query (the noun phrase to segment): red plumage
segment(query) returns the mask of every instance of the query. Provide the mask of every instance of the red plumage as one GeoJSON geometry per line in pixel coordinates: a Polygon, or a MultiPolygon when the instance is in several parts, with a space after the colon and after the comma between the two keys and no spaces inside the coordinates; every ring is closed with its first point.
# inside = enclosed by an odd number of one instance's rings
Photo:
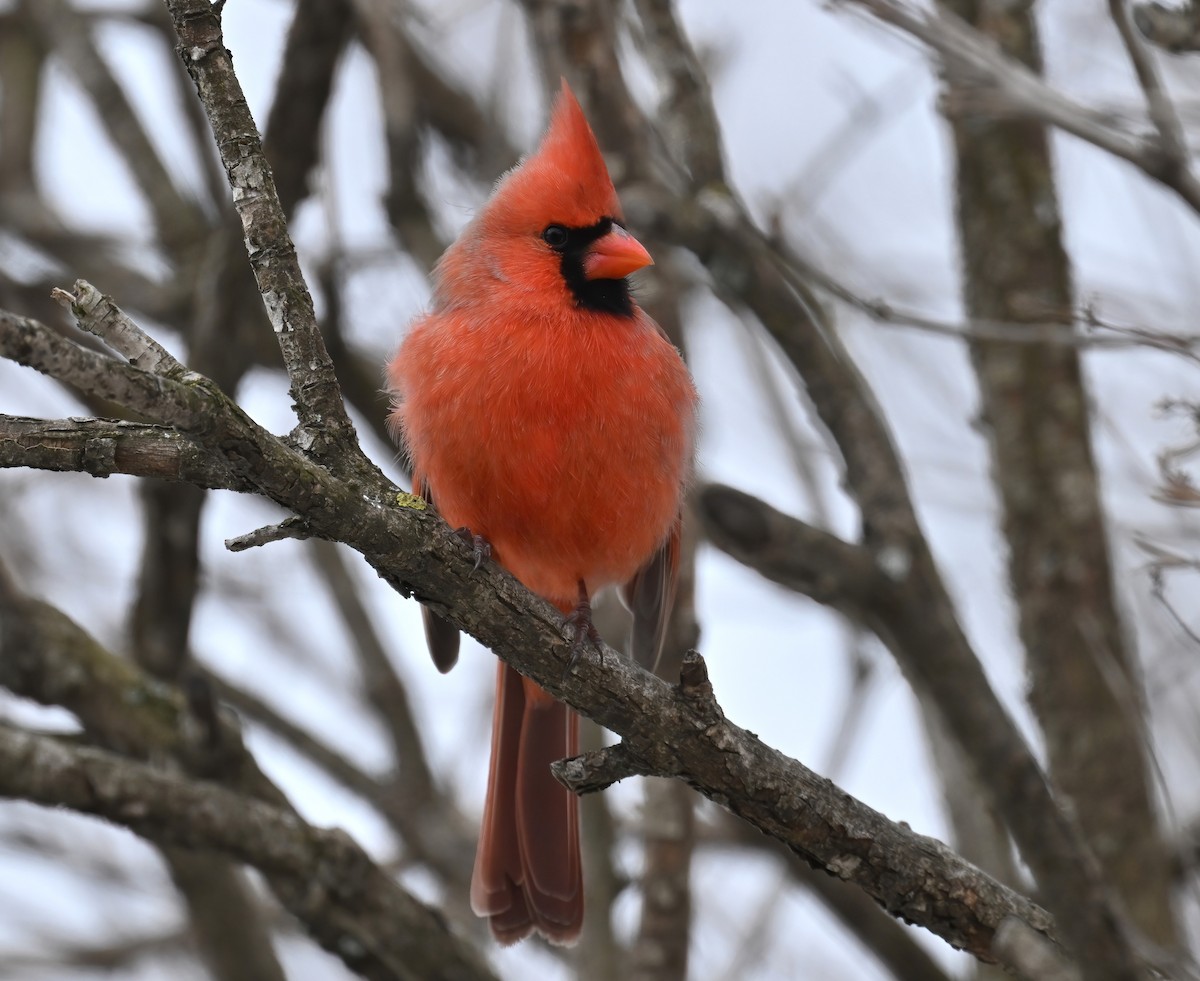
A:
{"type": "MultiPolygon", "coordinates": [[[[395,402],[391,421],[412,458],[414,487],[434,502],[446,521],[487,539],[495,559],[531,589],[570,613],[581,596],[621,584],[635,616],[635,652],[644,663],[656,658],[671,600],[678,559],[679,514],[693,454],[696,394],[682,359],[654,322],[629,297],[624,276],[652,260],[622,227],[619,203],[598,145],[573,94],[564,83],[541,147],[499,182],[491,199],[437,264],[432,311],[415,322],[387,371],[395,402]]],[[[579,937],[583,910],[576,798],[553,780],[548,763],[577,752],[578,718],[531,682],[500,663],[488,793],[472,888],[472,904],[502,943],[516,942],[535,928],[552,941],[569,944],[579,937]]],[[[435,661],[445,671],[457,656],[457,632],[429,614],[426,629],[435,661]]]]}

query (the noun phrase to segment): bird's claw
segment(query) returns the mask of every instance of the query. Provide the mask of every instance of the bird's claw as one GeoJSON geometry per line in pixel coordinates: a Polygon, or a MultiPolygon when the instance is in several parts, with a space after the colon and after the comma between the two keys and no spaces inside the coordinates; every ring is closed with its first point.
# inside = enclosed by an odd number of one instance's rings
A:
{"type": "Polygon", "coordinates": [[[478,571],[484,563],[492,557],[492,547],[489,541],[481,535],[475,534],[468,528],[464,526],[454,530],[454,534],[461,538],[471,547],[474,560],[474,566],[473,571],[478,571]]]}
{"type": "Polygon", "coordinates": [[[588,642],[596,646],[602,659],[603,648],[600,635],[592,621],[592,612],[585,585],[581,580],[579,584],[579,600],[575,608],[565,619],[566,624],[572,629],[573,637],[570,649],[570,656],[562,677],[566,679],[578,663],[588,642]]]}

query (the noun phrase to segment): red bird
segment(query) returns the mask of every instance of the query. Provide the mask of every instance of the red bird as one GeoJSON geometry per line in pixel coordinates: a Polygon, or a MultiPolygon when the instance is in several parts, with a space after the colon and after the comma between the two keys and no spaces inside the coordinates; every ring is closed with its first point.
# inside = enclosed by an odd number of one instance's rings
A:
{"type": "MultiPolygon", "coordinates": [[[[491,198],[441,259],[435,271],[432,310],[415,322],[387,370],[394,406],[389,422],[411,458],[414,486],[452,526],[469,530],[480,558],[487,554],[569,616],[578,650],[595,636],[588,597],[618,583],[634,615],[633,649],[641,664],[652,666],[659,652],[677,573],[682,496],[692,468],[697,394],[679,352],[634,301],[625,277],[653,260],[624,228],[617,196],[595,138],[565,81],[540,148],[500,180],[491,198]]],[[[583,909],[577,798],[554,780],[549,763],[578,752],[578,717],[528,679],[499,662],[486,804],[471,889],[472,906],[502,945],[516,942],[535,930],[554,943],[573,944],[581,932],[583,909]]],[[[458,658],[458,633],[426,609],[426,632],[434,662],[445,672],[458,658]]]]}

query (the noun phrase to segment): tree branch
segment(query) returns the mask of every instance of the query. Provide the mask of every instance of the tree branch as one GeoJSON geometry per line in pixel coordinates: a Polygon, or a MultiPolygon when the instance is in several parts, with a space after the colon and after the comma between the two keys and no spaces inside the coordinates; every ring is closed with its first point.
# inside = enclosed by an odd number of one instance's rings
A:
{"type": "MultiPolygon", "coordinates": [[[[903,926],[885,912],[863,892],[809,865],[794,853],[780,847],[779,843],[758,834],[747,824],[723,816],[716,824],[716,838],[705,843],[710,847],[727,843],[742,849],[748,849],[782,858],[792,879],[800,886],[819,898],[836,918],[869,949],[876,958],[890,970],[896,981],[950,981],[950,977],[903,926]]],[[[1050,946],[1055,947],[1041,933],[1030,931],[1050,946]]],[[[1006,963],[1012,963],[1008,958],[1001,958],[1006,963]]]]}
{"type": "Polygon", "coordinates": [[[73,313],[80,328],[100,338],[112,350],[121,355],[132,365],[150,373],[179,380],[187,376],[186,368],[118,308],[111,298],[100,293],[91,283],[81,279],[76,281],[72,292],[57,288],[51,292],[52,298],[73,313]]]}
{"type": "MultiPolygon", "coordinates": [[[[1158,944],[1172,945],[1176,938],[1165,849],[1159,831],[1140,704],[1137,660],[1121,619],[1093,445],[1091,397],[1077,350],[1060,346],[1007,344],[1001,340],[972,342],[969,351],[978,384],[981,432],[988,443],[1019,633],[1031,682],[1028,699],[1043,733],[1048,770],[1098,863],[1105,881],[1135,927],[1158,944]]],[[[1006,322],[1041,316],[1028,305],[1069,312],[1075,306],[1073,277],[1062,228],[1048,131],[1036,121],[968,117],[949,120],[954,149],[956,222],[961,253],[963,303],[970,315],[1006,322]]],[[[1037,20],[1027,7],[997,11],[981,0],[941,0],[941,5],[1035,77],[1043,71],[1037,20]]],[[[1128,23],[1123,0],[1110,0],[1109,7],[1142,83],[1159,133],[1159,150],[1184,174],[1189,164],[1174,117],[1146,51],[1128,23]]],[[[1081,950],[1080,959],[1090,979],[1119,969],[1110,956],[1099,957],[1093,965],[1081,950]]],[[[951,71],[947,83],[952,94],[961,79],[951,71]]]]}
{"type": "Polygon", "coordinates": [[[44,420],[0,414],[0,468],[27,467],[50,471],[87,473],[101,478],[119,474],[187,482],[205,488],[255,492],[255,486],[236,476],[224,458],[216,456],[178,430],[150,424],[101,419],[78,419],[44,420]]]}
{"type": "Polygon", "coordinates": [[[149,205],[160,238],[171,250],[179,250],[200,233],[204,226],[203,215],[193,202],[180,193],[155,145],[97,47],[92,36],[92,27],[74,5],[63,0],[42,0],[27,7],[33,13],[33,21],[47,49],[59,51],[62,65],[75,76],[80,86],[93,102],[98,116],[123,159],[136,177],[137,185],[149,205]]]}
{"type": "Polygon", "coordinates": [[[263,148],[269,162],[283,213],[290,215],[309,192],[308,180],[318,164],[320,143],[319,134],[332,91],[335,72],[352,34],[353,20],[350,4],[341,0],[302,0],[297,5],[288,33],[276,91],[264,129],[263,148]]]}
{"type": "MultiPolygon", "coordinates": [[[[385,508],[278,445],[268,456],[239,446],[238,453],[263,464],[256,476],[278,501],[304,512],[319,535],[344,540],[362,552],[385,580],[408,594],[417,589],[436,609],[555,695],[625,738],[629,749],[649,771],[682,779],[805,856],[866,889],[895,914],[926,926],[953,944],[988,959],[991,932],[1005,915],[1019,915],[1039,929],[1049,929],[1049,918],[1042,910],[962,863],[940,845],[905,831],[722,719],[702,676],[693,667],[691,691],[673,690],[606,650],[602,659],[586,655],[569,677],[562,674],[571,657],[560,614],[490,562],[476,573],[469,547],[417,500],[404,497],[405,506],[385,508]],[[965,893],[958,884],[972,883],[965,893]]],[[[254,440],[255,432],[242,428],[241,440],[254,440]]]]}
{"type": "Polygon", "coordinates": [[[248,256],[291,381],[290,392],[313,455],[319,459],[330,455],[355,471],[367,473],[375,469],[359,450],[354,427],[346,412],[331,362],[317,326],[312,300],[304,281],[258,133],[223,41],[218,11],[206,0],[166,0],[180,41],[179,51],[206,110],[232,191],[234,204],[241,219],[248,256]]]}
{"type": "Polygon", "coordinates": [[[1194,0],[1183,6],[1169,5],[1158,2],[1146,2],[1135,4],[1133,12],[1133,20],[1139,31],[1153,44],[1173,52],[1188,52],[1200,50],[1200,8],[1194,0]]]}
{"type": "MultiPolygon", "coordinates": [[[[1172,190],[1195,211],[1200,211],[1200,182],[1188,168],[1181,168],[1159,138],[1143,138],[1118,129],[1104,113],[1081,105],[1045,83],[1026,67],[1001,53],[978,33],[959,19],[944,12],[934,13],[914,6],[904,0],[850,0],[879,19],[917,38],[939,54],[948,70],[960,74],[962,93],[972,92],[968,82],[983,86],[983,92],[971,93],[972,107],[982,93],[991,99],[986,108],[995,116],[1019,116],[1052,125],[1136,166],[1149,177],[1172,190]]],[[[966,107],[960,94],[946,109],[959,112],[966,107]]]]}
{"type": "Polygon", "coordinates": [[[361,692],[390,738],[396,768],[382,794],[392,803],[385,811],[415,858],[437,869],[451,889],[457,889],[465,897],[473,867],[473,832],[430,768],[425,746],[413,715],[409,693],[361,599],[357,585],[336,544],[315,538],[310,544],[320,573],[354,641],[353,651],[361,676],[361,692]]]}
{"type": "Polygon", "coordinates": [[[1153,55],[1138,35],[1129,10],[1129,0],[1108,0],[1109,11],[1143,92],[1149,115],[1158,133],[1161,146],[1171,165],[1186,173],[1190,172],[1190,154],[1182,124],[1177,111],[1168,94],[1153,55]]]}
{"type": "Polygon", "coordinates": [[[203,399],[191,387],[176,380],[154,375],[73,343],[52,329],[30,318],[0,310],[0,355],[74,386],[86,395],[118,404],[144,416],[187,431],[204,427],[205,408],[203,399]]]}
{"type": "Polygon", "coordinates": [[[756,498],[724,485],[707,484],[695,493],[695,511],[711,543],[772,581],[846,614],[850,619],[861,623],[884,576],[868,550],[768,507],[756,498]]]}
{"type": "Polygon", "coordinates": [[[113,821],[157,842],[219,851],[291,883],[311,922],[327,921],[338,930],[320,939],[365,977],[414,981],[495,979],[472,949],[450,937],[438,915],[400,890],[343,831],[311,828],[293,813],[239,795],[215,784],[188,781],[100,750],[68,746],[49,738],[0,729],[0,794],[50,806],[64,806],[113,821]]]}
{"type": "MultiPolygon", "coordinates": [[[[313,831],[293,812],[284,794],[264,776],[241,740],[240,729],[227,713],[218,712],[202,683],[189,700],[175,688],[150,678],[131,663],[113,656],[64,614],[47,604],[24,597],[0,566],[0,685],[42,704],[63,706],[77,715],[89,735],[106,748],[139,759],[172,760],[194,775],[222,781],[219,800],[239,802],[237,807],[266,807],[271,816],[264,828],[287,822],[293,836],[329,835],[313,831]]],[[[313,886],[315,880],[277,868],[270,860],[257,861],[216,841],[157,834],[159,821],[170,823],[175,812],[161,811],[155,821],[134,828],[159,843],[196,847],[211,846],[254,864],[266,873],[272,890],[318,941],[355,971],[379,981],[457,975],[410,973],[411,948],[424,946],[447,953],[444,964],[473,963],[474,955],[450,936],[443,922],[415,901],[338,831],[364,891],[349,897],[313,886]],[[414,925],[415,934],[404,931],[403,923],[414,925]]],[[[161,802],[137,808],[137,792],[158,794],[162,787],[135,781],[123,799],[130,821],[122,821],[119,813],[78,807],[129,825],[161,802]]],[[[208,806],[205,786],[153,771],[152,777],[185,788],[175,800],[180,809],[208,806]]],[[[0,792],[50,804],[57,801],[25,794],[18,785],[0,783],[0,792]]],[[[222,821],[227,811],[217,801],[204,821],[222,821]]],[[[224,832],[235,838],[237,822],[253,817],[233,817],[224,832]]],[[[462,977],[491,977],[486,971],[462,977]]],[[[75,807],[69,797],[56,802],[75,807]]],[[[113,767],[135,765],[117,760],[113,767]]]]}

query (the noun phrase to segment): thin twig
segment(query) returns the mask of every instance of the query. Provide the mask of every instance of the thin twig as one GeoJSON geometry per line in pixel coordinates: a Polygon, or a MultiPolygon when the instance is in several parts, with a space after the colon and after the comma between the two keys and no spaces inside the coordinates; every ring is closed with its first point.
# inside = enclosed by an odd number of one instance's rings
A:
{"type": "Polygon", "coordinates": [[[1190,173],[1190,156],[1184,131],[1179,116],[1165,87],[1153,57],[1136,31],[1131,19],[1127,0],[1108,0],[1109,12],[1133,67],[1146,101],[1149,115],[1158,132],[1163,152],[1172,165],[1190,173]]]}
{"type": "Polygon", "coordinates": [[[1200,183],[1188,169],[1181,169],[1164,154],[1159,146],[1118,128],[1107,115],[1079,103],[1050,86],[1024,66],[1002,54],[976,31],[944,10],[936,12],[916,6],[904,0],[843,0],[906,32],[936,51],[949,70],[959,73],[963,80],[958,86],[960,105],[950,101],[943,107],[950,111],[962,111],[961,97],[970,91],[969,81],[975,83],[991,101],[986,108],[995,115],[1012,115],[1039,120],[1070,134],[1138,167],[1149,177],[1176,192],[1194,211],[1200,211],[1200,183]]]}
{"type": "Polygon", "coordinates": [[[81,329],[102,339],[111,349],[125,357],[129,363],[150,373],[181,380],[188,370],[161,345],[147,334],[115,305],[111,297],[102,294],[91,284],[82,279],[75,282],[73,293],[57,287],[52,292],[52,298],[71,311],[81,329]]]}

